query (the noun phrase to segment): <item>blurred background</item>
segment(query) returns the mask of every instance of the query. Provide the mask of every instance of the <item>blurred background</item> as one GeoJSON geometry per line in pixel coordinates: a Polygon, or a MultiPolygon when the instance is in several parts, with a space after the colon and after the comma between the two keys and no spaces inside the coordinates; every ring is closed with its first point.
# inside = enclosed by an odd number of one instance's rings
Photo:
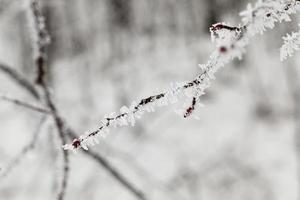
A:
{"type": "MultiPolygon", "coordinates": [[[[173,112],[182,104],[157,109],[155,113],[145,115],[135,127],[112,129],[110,135],[91,149],[104,158],[150,200],[299,200],[300,178],[300,73],[298,54],[284,62],[280,62],[279,49],[282,44],[281,37],[292,30],[298,30],[298,19],[294,15],[293,22],[280,25],[273,30],[252,39],[242,60],[235,60],[217,73],[217,78],[202,98],[203,108],[197,108],[195,112],[199,119],[190,118],[184,119],[173,112]]],[[[171,83],[193,79],[199,71],[197,63],[205,63],[214,47],[210,40],[209,26],[213,23],[224,21],[234,25],[240,22],[239,13],[250,3],[256,1],[218,0],[40,0],[52,41],[49,50],[47,76],[55,103],[67,123],[80,133],[97,128],[104,114],[116,111],[122,106],[165,90],[171,83]]],[[[0,200],[47,200],[56,198],[62,172],[60,142],[50,116],[40,127],[42,115],[4,101],[0,101],[0,200]],[[37,134],[36,144],[16,162],[16,158],[37,134]],[[2,173],[10,167],[9,174],[2,173]]],[[[0,62],[8,65],[23,74],[30,80],[34,79],[32,36],[28,22],[28,4],[20,0],[0,0],[0,62]]],[[[70,153],[70,175],[65,199],[108,199],[138,199],[97,162],[81,153],[70,153]]],[[[6,74],[0,73],[0,91],[28,102],[34,102],[33,98],[21,89],[6,74]]]]}

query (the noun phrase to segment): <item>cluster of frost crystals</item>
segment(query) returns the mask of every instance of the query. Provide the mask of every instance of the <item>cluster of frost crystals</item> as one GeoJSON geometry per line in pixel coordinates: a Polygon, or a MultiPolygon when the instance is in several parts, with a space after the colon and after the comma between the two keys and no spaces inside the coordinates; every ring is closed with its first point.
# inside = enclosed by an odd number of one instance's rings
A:
{"type": "MultiPolygon", "coordinates": [[[[246,50],[245,48],[249,42],[249,38],[259,33],[262,34],[268,29],[273,29],[276,22],[291,21],[289,15],[295,13],[299,8],[299,3],[295,1],[277,1],[271,0],[263,1],[259,0],[253,7],[250,3],[246,10],[240,13],[243,24],[235,27],[224,23],[218,23],[211,26],[211,34],[212,42],[216,45],[217,49],[210,57],[209,61],[205,64],[198,65],[200,66],[202,72],[196,79],[199,83],[193,87],[194,90],[186,95],[188,98],[195,97],[198,103],[206,88],[207,89],[211,85],[211,81],[215,79],[215,73],[228,62],[235,58],[241,59],[246,50]]],[[[185,110],[180,110],[176,112],[181,114],[185,110]]],[[[184,106],[190,105],[187,102],[184,106]]]]}
{"type": "MultiPolygon", "coordinates": [[[[128,126],[129,125],[134,126],[136,119],[140,118],[145,112],[155,112],[155,107],[164,106],[176,103],[181,95],[185,95],[190,103],[192,97],[193,103],[186,111],[190,111],[194,110],[194,106],[199,105],[200,98],[204,93],[205,90],[211,85],[211,81],[215,79],[215,73],[222,67],[236,57],[240,59],[246,50],[245,49],[251,37],[259,33],[263,33],[267,29],[272,29],[276,22],[290,21],[289,15],[294,13],[299,10],[299,1],[293,0],[268,0],[264,1],[260,0],[253,6],[249,5],[245,11],[241,12],[242,20],[242,25],[236,26],[232,26],[222,23],[214,24],[211,28],[212,40],[217,48],[211,55],[208,61],[204,64],[200,65],[201,73],[193,80],[188,82],[171,84],[171,86],[163,93],[146,98],[137,103],[133,102],[129,107],[124,106],[120,110],[119,114],[114,113],[105,117],[97,131],[87,133],[74,140],[72,144],[68,144],[63,147],[66,149],[73,149],[82,148],[87,149],[88,145],[96,143],[98,140],[93,138],[105,135],[109,130],[110,127],[128,126]]],[[[189,106],[188,102],[185,106],[189,106]]]]}
{"type": "Polygon", "coordinates": [[[290,15],[296,13],[299,9],[299,1],[293,0],[268,0],[264,1],[260,0],[252,7],[249,3],[246,10],[240,13],[242,20],[244,24],[252,24],[249,26],[247,31],[252,35],[259,33],[263,34],[263,33],[267,28],[272,29],[274,28],[276,22],[291,21],[290,15]]]}
{"type": "Polygon", "coordinates": [[[38,1],[36,0],[29,0],[27,5],[25,5],[30,7],[28,14],[29,24],[31,32],[32,30],[31,36],[33,40],[35,43],[34,49],[35,57],[46,56],[45,53],[45,48],[50,44],[51,40],[50,36],[47,31],[46,26],[45,18],[41,12],[41,6],[40,6],[38,1]]]}
{"type": "MultiPolygon", "coordinates": [[[[274,28],[276,22],[291,21],[290,15],[295,13],[300,10],[300,1],[296,0],[280,0],[276,1],[272,0],[261,1],[261,0],[256,3],[254,7],[249,4],[246,10],[239,14],[243,17],[242,19],[245,24],[252,24],[248,28],[248,33],[252,35],[259,33],[263,34],[267,28],[272,29],[274,28]]],[[[299,49],[300,39],[299,40],[300,31],[295,33],[287,34],[283,39],[285,44],[281,47],[280,54],[280,59],[283,60],[289,56],[293,55],[294,51],[299,49]]]]}
{"type": "Polygon", "coordinates": [[[285,60],[288,57],[292,57],[295,51],[299,50],[300,46],[300,31],[296,32],[292,32],[291,34],[287,34],[287,35],[283,37],[284,43],[281,48],[280,51],[280,57],[281,61],[285,60]]]}

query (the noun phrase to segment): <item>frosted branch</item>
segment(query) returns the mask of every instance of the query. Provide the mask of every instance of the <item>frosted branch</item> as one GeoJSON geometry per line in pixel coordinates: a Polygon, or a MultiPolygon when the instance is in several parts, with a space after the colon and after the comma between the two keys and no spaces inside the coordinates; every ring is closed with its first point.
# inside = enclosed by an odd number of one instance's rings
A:
{"type": "Polygon", "coordinates": [[[297,0],[289,0],[281,1],[268,0],[264,1],[258,1],[253,7],[249,4],[246,10],[241,12],[242,20],[242,25],[236,26],[231,26],[224,23],[218,23],[213,25],[210,29],[213,41],[217,48],[211,55],[207,63],[201,66],[201,73],[196,78],[191,81],[183,83],[178,83],[171,87],[165,92],[142,99],[138,103],[134,102],[128,107],[124,106],[120,109],[120,113],[118,114],[113,113],[105,116],[97,130],[82,135],[78,138],[74,139],[72,143],[64,145],[63,148],[74,150],[79,148],[83,148],[87,150],[88,146],[98,143],[98,137],[106,135],[111,127],[118,127],[130,125],[134,126],[136,119],[140,118],[145,112],[153,112],[155,107],[163,106],[177,102],[179,96],[184,95],[189,98],[193,97],[193,102],[191,107],[187,109],[184,116],[188,116],[195,109],[196,103],[207,88],[210,86],[211,82],[215,77],[215,73],[222,67],[233,59],[238,58],[240,59],[245,52],[245,48],[249,42],[250,38],[259,33],[263,34],[268,28],[270,29],[274,28],[276,22],[290,21],[290,15],[296,13],[299,9],[300,2],[297,0]]]}
{"type": "Polygon", "coordinates": [[[282,61],[286,59],[288,58],[286,57],[292,57],[295,51],[298,51],[300,48],[300,30],[297,32],[292,32],[291,34],[287,34],[287,35],[283,37],[284,43],[281,48],[280,51],[280,58],[282,61]]]}
{"type": "Polygon", "coordinates": [[[31,29],[34,42],[33,48],[34,50],[34,57],[35,63],[37,67],[37,74],[35,82],[40,85],[42,80],[43,81],[45,74],[45,67],[44,67],[47,57],[47,48],[50,43],[50,37],[46,28],[45,18],[42,13],[38,0],[31,0],[28,19],[32,28],[31,29]]]}
{"type": "MultiPolygon", "coordinates": [[[[45,79],[46,71],[45,71],[47,55],[47,48],[50,43],[50,37],[46,28],[45,19],[42,13],[41,8],[37,0],[31,0],[30,8],[31,14],[28,19],[33,21],[33,26],[32,31],[35,38],[35,45],[33,45],[35,48],[35,61],[37,72],[36,83],[40,85],[44,93],[44,99],[46,104],[55,123],[58,133],[60,139],[63,145],[66,143],[67,139],[64,128],[64,124],[58,113],[58,112],[54,103],[52,100],[51,94],[48,87],[45,79]]],[[[62,151],[63,163],[63,173],[60,187],[58,193],[57,200],[63,200],[65,196],[65,193],[67,186],[69,174],[69,155],[67,151],[62,151]]]]}

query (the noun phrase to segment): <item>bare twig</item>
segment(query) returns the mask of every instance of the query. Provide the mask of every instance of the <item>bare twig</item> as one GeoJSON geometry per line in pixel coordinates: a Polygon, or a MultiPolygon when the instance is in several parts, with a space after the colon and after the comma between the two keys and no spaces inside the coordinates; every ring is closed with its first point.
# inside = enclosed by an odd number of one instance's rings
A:
{"type": "Polygon", "coordinates": [[[23,88],[30,94],[34,97],[34,98],[39,99],[39,94],[34,85],[21,74],[14,69],[5,64],[0,63],[0,70],[7,75],[12,78],[12,80],[16,82],[17,84],[23,88]]]}
{"type": "MultiPolygon", "coordinates": [[[[36,83],[39,84],[44,92],[46,104],[49,109],[54,120],[60,137],[61,139],[62,145],[66,143],[66,126],[62,119],[59,115],[55,105],[51,98],[51,94],[46,83],[45,78],[46,72],[45,67],[47,55],[47,44],[48,34],[45,25],[40,25],[39,23],[43,22],[44,18],[40,10],[39,11],[39,6],[36,0],[32,0],[31,8],[33,13],[37,36],[37,47],[36,51],[37,56],[36,58],[37,76],[36,83]],[[42,29],[39,27],[43,27],[42,29]]],[[[103,167],[116,179],[126,188],[135,195],[138,199],[144,200],[145,198],[142,192],[138,190],[119,172],[103,157],[93,152],[85,153],[89,156],[95,160],[103,167]]],[[[58,195],[58,200],[63,200],[65,195],[65,189],[66,191],[69,169],[69,152],[65,151],[62,148],[63,154],[64,166],[62,182],[60,191],[58,195]]]]}
{"type": "MultiPolygon", "coordinates": [[[[115,179],[116,180],[130,192],[139,199],[141,199],[142,196],[145,200],[146,199],[142,192],[133,186],[134,185],[122,175],[121,176],[122,173],[117,170],[110,162],[105,159],[105,157],[99,154],[94,153],[90,153],[90,151],[85,151],[84,153],[90,158],[94,160],[103,168],[111,174],[115,179]],[[116,174],[120,174],[120,176],[115,176],[116,174]]],[[[63,127],[67,127],[65,129],[69,130],[68,131],[67,137],[71,140],[72,140],[78,136],[74,131],[69,131],[71,130],[68,126],[66,122],[61,120],[63,124],[63,127]]],[[[26,90],[19,82],[15,81],[17,84],[17,85],[26,90]]],[[[34,88],[34,84],[30,83],[32,88],[34,88]]],[[[44,112],[44,114],[50,114],[49,110],[48,112],[44,112]]],[[[23,79],[27,79],[24,77],[22,77],[21,73],[20,76],[23,79]]],[[[13,80],[16,78],[11,76],[11,77],[13,80]]],[[[34,97],[35,97],[32,93],[31,95],[34,97]]],[[[59,118],[61,119],[60,115],[59,118]]]]}
{"type": "MultiPolygon", "coordinates": [[[[46,53],[48,42],[47,44],[48,34],[45,25],[40,25],[41,21],[44,21],[44,17],[40,11],[36,0],[32,0],[32,4],[31,7],[35,23],[36,30],[37,36],[37,48],[36,52],[37,56],[36,58],[37,76],[36,83],[40,85],[45,95],[45,100],[48,107],[54,120],[61,139],[62,144],[66,144],[66,126],[62,119],[59,115],[55,105],[53,101],[45,80],[45,67],[47,55],[46,53]],[[39,27],[43,27],[42,29],[39,27]]],[[[103,167],[116,179],[126,188],[136,196],[140,199],[144,200],[145,198],[143,194],[139,191],[128,181],[124,178],[122,174],[117,171],[105,158],[93,152],[85,153],[95,160],[103,167]]],[[[69,153],[62,149],[63,153],[64,163],[64,173],[62,181],[61,189],[58,196],[58,200],[63,200],[64,198],[65,192],[67,185],[69,166],[69,153]]],[[[72,136],[76,136],[75,134],[72,136]]]]}
{"type": "MultiPolygon", "coordinates": [[[[54,120],[59,136],[61,140],[62,144],[66,143],[66,135],[64,129],[64,125],[60,117],[59,118],[58,112],[54,103],[52,100],[50,91],[49,90],[47,84],[45,80],[45,71],[47,55],[47,48],[50,43],[50,38],[48,32],[46,28],[45,19],[43,15],[38,1],[36,0],[31,0],[31,4],[30,6],[32,14],[30,19],[32,19],[34,24],[33,30],[35,34],[36,39],[35,44],[35,51],[36,55],[35,61],[37,72],[36,83],[41,86],[44,93],[46,104],[54,120]]],[[[58,194],[58,200],[63,200],[65,196],[65,191],[66,191],[69,172],[69,154],[62,150],[63,160],[63,175],[60,190],[58,194]]]]}
{"type": "MultiPolygon", "coordinates": [[[[97,153],[92,151],[87,151],[81,150],[81,152],[90,157],[94,159],[98,164],[106,169],[115,179],[119,181],[119,183],[125,187],[127,189],[139,199],[144,200],[146,200],[145,194],[134,186],[131,182],[124,177],[115,167],[111,165],[109,161],[105,159],[106,158],[97,153]]],[[[70,129],[68,129],[68,135],[70,139],[76,138],[77,136],[77,134],[73,131],[70,129]]]]}
{"type": "Polygon", "coordinates": [[[46,109],[39,107],[23,101],[6,95],[4,95],[0,93],[0,100],[2,100],[15,104],[15,105],[23,107],[34,111],[46,114],[50,113],[50,111],[46,109]]]}
{"type": "Polygon", "coordinates": [[[2,180],[9,175],[12,170],[17,166],[28,153],[34,149],[38,140],[38,138],[40,135],[41,129],[46,121],[47,117],[48,116],[43,116],[37,126],[36,130],[35,130],[31,140],[30,141],[21,151],[10,163],[4,171],[1,171],[0,176],[0,180],[2,180]]]}
{"type": "Polygon", "coordinates": [[[142,200],[146,200],[146,198],[143,192],[139,190],[131,183],[117,170],[102,156],[92,151],[88,151],[82,150],[80,151],[82,152],[90,157],[91,157],[99,164],[103,167],[116,179],[126,188],[134,194],[138,199],[142,200]]]}

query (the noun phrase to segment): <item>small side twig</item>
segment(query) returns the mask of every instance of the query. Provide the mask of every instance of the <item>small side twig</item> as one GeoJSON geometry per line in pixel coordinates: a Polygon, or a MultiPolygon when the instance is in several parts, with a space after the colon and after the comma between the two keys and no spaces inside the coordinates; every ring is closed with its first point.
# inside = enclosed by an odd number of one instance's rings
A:
{"type": "MultiPolygon", "coordinates": [[[[50,113],[53,118],[60,138],[63,145],[67,141],[63,122],[59,115],[55,105],[51,98],[51,94],[49,90],[45,79],[46,71],[47,48],[50,43],[50,37],[46,28],[45,18],[42,13],[38,0],[31,0],[30,10],[31,14],[30,20],[34,21],[33,22],[33,30],[36,41],[34,46],[35,48],[35,64],[37,71],[37,76],[35,82],[40,86],[44,93],[45,102],[47,106],[50,111],[50,113]]],[[[63,175],[60,190],[58,193],[58,200],[63,200],[65,196],[65,192],[67,187],[67,183],[69,174],[69,153],[63,150],[62,149],[63,163],[63,175]]]]}
{"type": "Polygon", "coordinates": [[[23,101],[6,95],[0,93],[0,100],[3,100],[14,104],[15,105],[23,107],[29,109],[33,111],[39,112],[45,114],[51,113],[50,112],[50,111],[46,109],[39,107],[23,101]]]}
{"type": "MultiPolygon", "coordinates": [[[[85,151],[85,155],[92,159],[96,162],[104,169],[110,173],[112,177],[128,190],[130,192],[139,199],[143,199],[140,197],[144,197],[144,199],[146,199],[145,195],[139,195],[144,193],[140,191],[140,190],[134,187],[132,183],[122,175],[121,176],[122,173],[118,170],[110,163],[106,160],[104,156],[100,155],[101,154],[93,153],[91,155],[90,151],[85,151]],[[120,176],[116,176],[116,174],[120,174],[120,176]]],[[[67,136],[70,140],[74,140],[73,139],[78,137],[78,133],[76,135],[74,131],[69,131],[71,130],[67,124],[63,121],[61,120],[63,124],[63,127],[67,127],[65,129],[69,130],[67,136]]],[[[17,85],[21,87],[22,89],[27,90],[19,82],[15,80],[15,77],[9,77],[11,78],[15,81],[17,85]]],[[[27,79],[20,74],[20,77],[25,80],[27,79]]],[[[52,113],[48,112],[45,112],[45,114],[49,115],[52,113]]],[[[32,88],[34,88],[33,84],[29,82],[30,83],[32,88]]],[[[34,95],[30,93],[33,97],[34,97],[34,95]]],[[[58,118],[62,119],[60,116],[58,118]]],[[[36,100],[40,100],[42,99],[38,99],[36,100]]],[[[66,177],[63,178],[66,179],[66,177]]]]}
{"type": "Polygon", "coordinates": [[[184,118],[186,118],[192,114],[192,113],[195,109],[196,101],[196,97],[193,97],[192,103],[190,107],[187,108],[185,114],[184,113],[184,118]]]}
{"type": "Polygon", "coordinates": [[[0,172],[0,180],[2,180],[10,174],[13,169],[17,166],[28,153],[34,149],[36,145],[41,132],[41,130],[45,122],[46,122],[47,116],[43,116],[37,126],[36,130],[35,130],[31,140],[30,141],[21,151],[10,163],[4,170],[0,172]]]}
{"type": "Polygon", "coordinates": [[[5,64],[1,63],[0,64],[0,70],[14,81],[20,86],[23,88],[36,99],[39,99],[39,94],[37,90],[34,85],[21,74],[16,70],[12,68],[5,64]]]}
{"type": "MultiPolygon", "coordinates": [[[[144,193],[138,189],[128,180],[112,165],[110,163],[106,158],[95,152],[91,151],[86,151],[82,149],[80,149],[82,153],[83,153],[91,158],[93,158],[96,162],[110,173],[116,180],[133,194],[139,199],[141,200],[145,200],[147,199],[144,193]]],[[[78,136],[75,132],[70,129],[68,129],[68,135],[70,139],[72,139],[78,137],[78,136]]]]}

